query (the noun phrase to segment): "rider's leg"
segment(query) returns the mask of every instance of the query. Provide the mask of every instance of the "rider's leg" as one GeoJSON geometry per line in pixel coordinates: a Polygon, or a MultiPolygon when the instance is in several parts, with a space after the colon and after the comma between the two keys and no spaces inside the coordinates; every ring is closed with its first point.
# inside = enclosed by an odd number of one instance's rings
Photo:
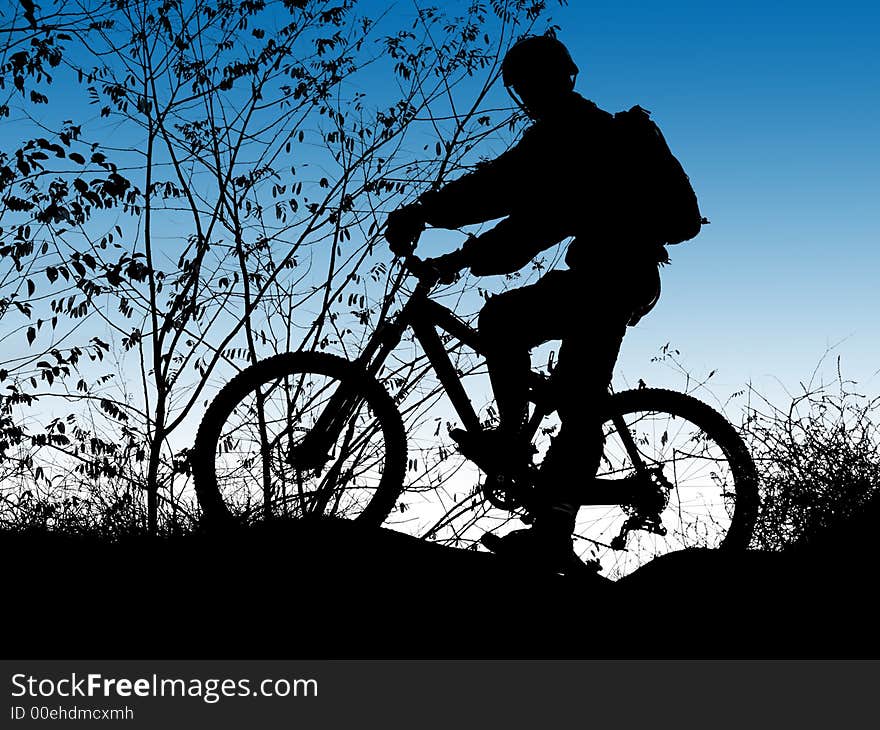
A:
{"type": "MultiPolygon", "coordinates": [[[[555,376],[559,401],[560,430],[549,448],[542,465],[540,481],[552,507],[543,518],[545,523],[570,525],[573,529],[582,489],[597,473],[604,447],[601,421],[614,368],[623,338],[633,314],[656,300],[659,290],[659,272],[653,259],[632,259],[625,262],[598,263],[591,272],[578,272],[576,285],[579,307],[562,310],[564,331],[555,376]]],[[[542,520],[539,514],[536,525],[542,520]]]]}
{"type": "Polygon", "coordinates": [[[659,279],[655,264],[649,261],[638,266],[633,262],[611,266],[596,264],[592,271],[560,272],[568,276],[557,280],[559,286],[547,293],[554,309],[542,314],[546,322],[552,322],[543,339],[562,339],[555,377],[559,399],[560,431],[553,440],[543,462],[539,482],[547,498],[547,508],[538,513],[532,529],[515,531],[501,538],[489,534],[484,542],[493,551],[515,555],[543,554],[547,563],[569,563],[572,552],[572,535],[583,490],[598,469],[604,445],[600,423],[614,366],[627,325],[633,313],[656,299],[659,279]]]}
{"type": "Polygon", "coordinates": [[[563,339],[555,376],[559,402],[560,429],[552,441],[541,468],[540,487],[547,498],[548,508],[536,516],[536,528],[570,536],[574,529],[576,516],[584,486],[598,470],[603,448],[603,435],[600,421],[606,400],[614,366],[626,328],[627,312],[601,312],[601,318],[593,328],[575,332],[563,339]]]}
{"type": "Polygon", "coordinates": [[[626,327],[626,319],[613,316],[614,326],[608,321],[588,332],[582,323],[563,338],[554,378],[559,396],[560,431],[553,439],[542,465],[538,486],[546,499],[543,508],[535,513],[535,521],[532,529],[515,531],[500,538],[491,535],[484,536],[484,544],[494,551],[524,560],[531,559],[567,573],[572,563],[572,539],[582,491],[585,484],[597,471],[603,448],[600,418],[613,368],[626,327]]]}
{"type": "Polygon", "coordinates": [[[530,349],[550,340],[563,338],[561,311],[570,307],[571,271],[550,271],[535,284],[492,296],[480,312],[478,329],[499,414],[500,432],[514,440],[527,416],[528,383],[531,364],[530,349]]]}

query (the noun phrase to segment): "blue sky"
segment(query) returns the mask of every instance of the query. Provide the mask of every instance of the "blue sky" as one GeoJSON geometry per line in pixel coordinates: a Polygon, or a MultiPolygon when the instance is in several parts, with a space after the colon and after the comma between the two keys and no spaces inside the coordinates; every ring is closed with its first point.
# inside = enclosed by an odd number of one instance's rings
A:
{"type": "Polygon", "coordinates": [[[880,9],[874,4],[739,3],[727,6],[708,3],[666,2],[577,2],[552,13],[581,70],[577,89],[611,112],[637,103],[651,110],[690,175],[705,214],[712,222],[696,240],[670,249],[674,264],[664,270],[664,295],[656,310],[627,337],[618,370],[631,379],[653,372],[644,366],[651,353],[668,340],[682,351],[686,363],[697,372],[719,371],[715,378],[720,395],[752,380],[759,389],[777,390],[776,379],[791,389],[810,376],[828,346],[837,344],[844,371],[876,393],[880,380],[874,375],[880,367],[877,274],[880,269],[880,130],[880,9]]]}
{"type": "MultiPolygon", "coordinates": [[[[749,382],[774,397],[808,379],[829,345],[842,357],[844,374],[859,381],[871,394],[880,391],[876,278],[880,265],[880,94],[877,79],[880,68],[880,9],[869,3],[806,4],[741,2],[727,7],[708,2],[574,2],[550,12],[581,70],[577,90],[611,112],[639,104],[650,110],[692,179],[704,213],[712,222],[696,240],[671,249],[673,263],[663,271],[664,294],[656,310],[627,336],[618,369],[618,385],[644,378],[651,384],[681,387],[681,381],[649,361],[665,342],[671,342],[697,377],[717,369],[713,384],[720,400],[749,382]]],[[[378,65],[363,87],[380,105],[383,87],[393,79],[378,65]]],[[[413,13],[411,1],[394,4],[388,20],[413,13]]],[[[360,7],[367,12],[386,4],[367,0],[360,7]]],[[[481,153],[489,155],[499,152],[490,145],[481,153]]],[[[496,99],[507,102],[500,87],[496,99]]]]}

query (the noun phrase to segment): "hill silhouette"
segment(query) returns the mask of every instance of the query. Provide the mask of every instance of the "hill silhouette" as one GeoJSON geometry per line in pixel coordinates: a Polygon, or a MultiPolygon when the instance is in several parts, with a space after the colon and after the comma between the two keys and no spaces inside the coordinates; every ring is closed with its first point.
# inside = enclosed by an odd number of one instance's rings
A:
{"type": "Polygon", "coordinates": [[[871,608],[877,547],[871,537],[880,505],[876,498],[849,528],[804,547],[781,553],[690,551],[663,556],[616,583],[519,571],[492,554],[445,547],[383,529],[363,527],[351,522],[277,523],[226,535],[192,535],[163,539],[131,539],[110,545],[87,539],[48,534],[0,533],[6,573],[3,609],[5,655],[11,658],[213,657],[294,658],[393,657],[764,657],[867,656],[880,654],[880,635],[871,608]]]}

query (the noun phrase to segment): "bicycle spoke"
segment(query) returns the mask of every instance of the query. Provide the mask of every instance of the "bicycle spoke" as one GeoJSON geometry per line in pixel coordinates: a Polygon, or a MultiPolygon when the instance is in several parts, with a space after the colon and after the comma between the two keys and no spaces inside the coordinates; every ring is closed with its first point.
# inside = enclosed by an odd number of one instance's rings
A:
{"type": "MultiPolygon", "coordinates": [[[[731,526],[737,494],[734,469],[729,454],[702,426],[680,415],[661,411],[636,409],[625,414],[627,430],[644,465],[655,477],[665,499],[665,506],[657,515],[658,527],[667,531],[665,535],[652,533],[649,522],[625,534],[625,550],[610,549],[611,541],[619,535],[630,514],[638,514],[636,507],[583,506],[578,514],[577,538],[584,559],[597,558],[610,578],[618,578],[631,572],[660,554],[695,547],[718,548],[731,526]]],[[[610,423],[603,430],[606,440],[599,475],[603,480],[636,479],[637,471],[616,429],[610,423]]]]}
{"type": "Polygon", "coordinates": [[[245,520],[273,517],[292,517],[320,514],[349,517],[363,509],[373,496],[381,479],[385,459],[383,435],[380,426],[362,400],[346,415],[337,440],[327,455],[328,461],[321,469],[299,468],[289,457],[328,406],[340,383],[334,378],[312,373],[298,373],[273,379],[239,402],[223,425],[220,442],[226,446],[218,450],[215,460],[218,486],[230,510],[245,520]],[[266,433],[260,433],[261,423],[266,433]]]}

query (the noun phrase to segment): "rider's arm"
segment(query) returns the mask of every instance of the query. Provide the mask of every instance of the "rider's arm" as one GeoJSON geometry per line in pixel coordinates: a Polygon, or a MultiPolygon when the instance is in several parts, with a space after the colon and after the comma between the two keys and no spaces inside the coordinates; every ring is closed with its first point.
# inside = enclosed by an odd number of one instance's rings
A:
{"type": "Polygon", "coordinates": [[[511,216],[480,236],[469,239],[461,250],[466,264],[474,275],[493,275],[511,273],[520,269],[539,253],[566,238],[570,233],[553,225],[552,221],[515,216],[511,216]]]}
{"type": "Polygon", "coordinates": [[[453,228],[483,222],[510,215],[516,204],[524,195],[523,185],[531,184],[530,170],[537,151],[538,135],[533,128],[528,130],[517,144],[495,159],[478,164],[475,170],[435,190],[424,193],[418,200],[424,222],[436,227],[453,228]]]}
{"type": "Polygon", "coordinates": [[[443,277],[456,273],[465,268],[469,268],[473,274],[481,276],[511,273],[523,267],[537,254],[567,237],[569,233],[553,226],[545,220],[512,216],[502,221],[492,229],[478,236],[469,238],[461,248],[448,254],[429,260],[431,266],[443,277]]]}

